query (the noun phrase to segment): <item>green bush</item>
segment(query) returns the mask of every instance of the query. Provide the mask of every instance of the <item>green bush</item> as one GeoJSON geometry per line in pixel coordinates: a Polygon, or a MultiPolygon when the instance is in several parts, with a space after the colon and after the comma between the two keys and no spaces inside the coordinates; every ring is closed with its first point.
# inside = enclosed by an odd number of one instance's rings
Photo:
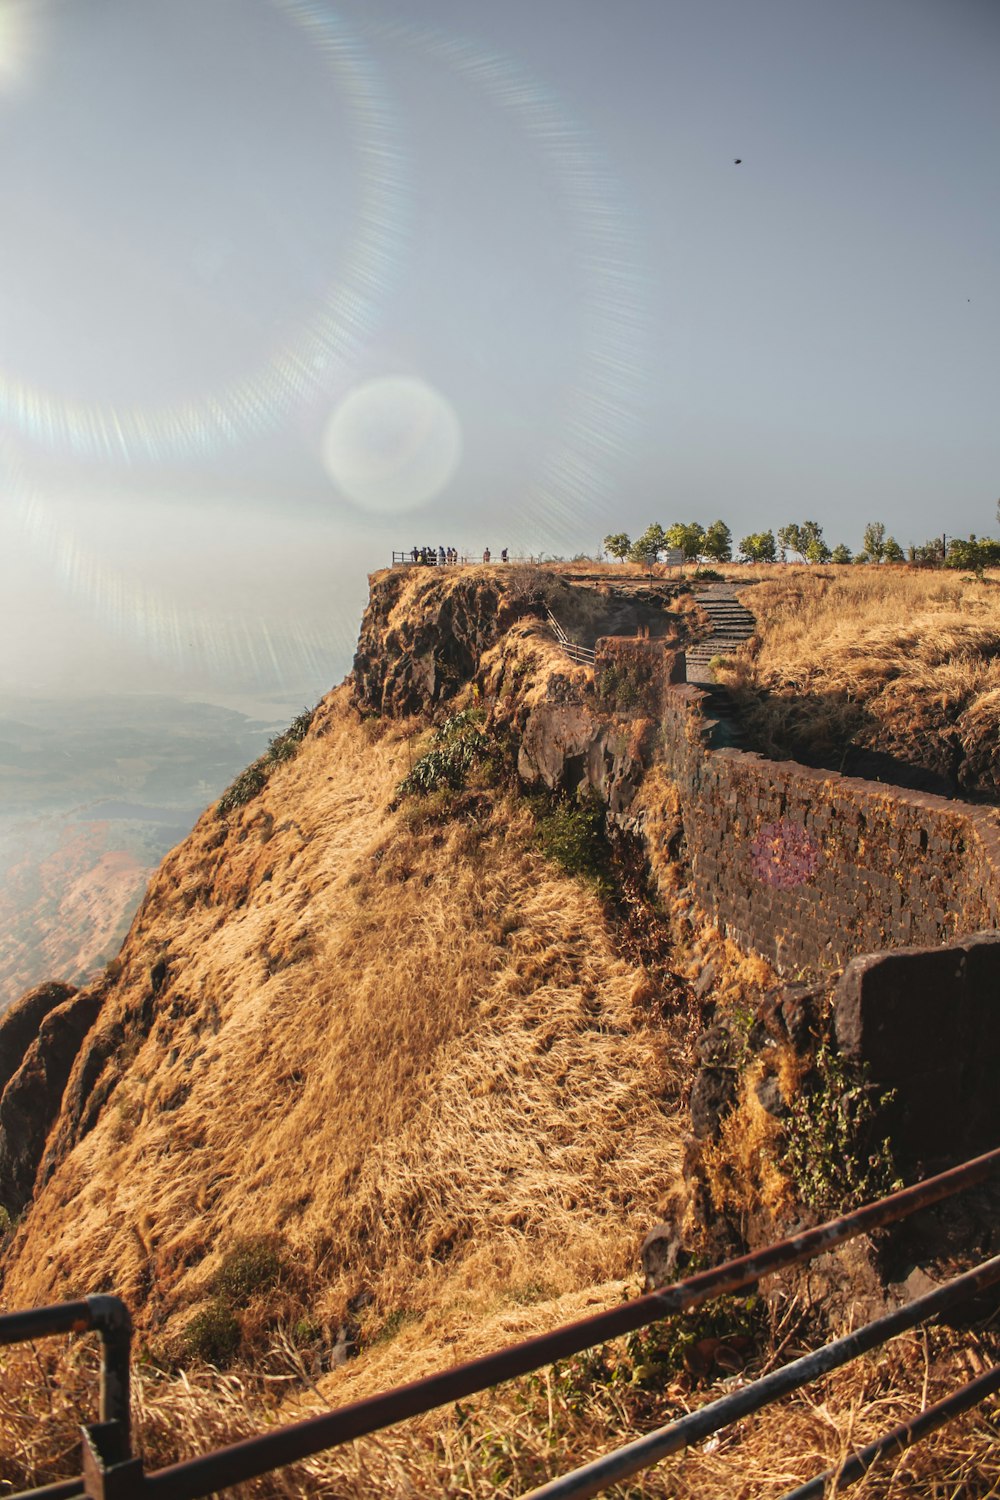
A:
{"type": "Polygon", "coordinates": [[[289,728],[271,740],[266,751],[239,775],[223,794],[216,806],[217,816],[224,817],[238,807],[245,805],[262,791],[275,767],[293,758],[306,735],[313,719],[315,710],[304,710],[293,721],[289,728]]]}
{"type": "Polygon", "coordinates": [[[242,1336],[241,1325],[232,1308],[225,1299],[218,1297],[197,1313],[184,1330],[181,1339],[184,1354],[190,1358],[202,1360],[221,1369],[231,1363],[239,1348],[242,1336]]]}
{"type": "Polygon", "coordinates": [[[579,800],[562,799],[554,801],[538,816],[536,837],[539,848],[568,874],[582,877],[605,891],[609,885],[610,846],[606,835],[604,806],[592,792],[579,800]]]}
{"type": "Polygon", "coordinates": [[[227,1254],[213,1280],[213,1287],[219,1299],[237,1306],[245,1306],[255,1294],[267,1289],[280,1279],[286,1267],[272,1238],[263,1236],[239,1239],[227,1254]]]}
{"type": "Polygon", "coordinates": [[[483,729],[484,714],[482,709],[472,706],[450,717],[433,732],[433,748],[421,756],[398,787],[397,796],[422,795],[443,790],[457,791],[462,790],[473,767],[489,757],[494,748],[493,742],[483,729]]]}
{"type": "Polygon", "coordinates": [[[813,1075],[790,1105],[784,1133],[783,1162],[803,1203],[823,1212],[842,1213],[902,1186],[896,1175],[890,1139],[878,1135],[879,1114],[894,1101],[893,1091],[877,1094],[868,1080],[867,1067],[857,1067],[823,1042],[817,1053],[813,1075]]]}

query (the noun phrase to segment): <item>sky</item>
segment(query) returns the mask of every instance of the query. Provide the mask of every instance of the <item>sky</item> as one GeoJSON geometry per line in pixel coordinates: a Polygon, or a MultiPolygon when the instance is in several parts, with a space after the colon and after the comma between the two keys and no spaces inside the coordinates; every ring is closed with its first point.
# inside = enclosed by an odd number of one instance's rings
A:
{"type": "Polygon", "coordinates": [[[164,692],[214,702],[313,701],[348,670],[371,571],[416,543],[566,556],[594,552],[607,532],[723,517],[735,536],[810,518],[857,550],[866,522],[880,519],[904,546],[936,534],[996,534],[1000,475],[997,360],[1000,347],[1000,5],[980,0],[441,0],[0,0],[0,611],[0,697],[164,692]]]}

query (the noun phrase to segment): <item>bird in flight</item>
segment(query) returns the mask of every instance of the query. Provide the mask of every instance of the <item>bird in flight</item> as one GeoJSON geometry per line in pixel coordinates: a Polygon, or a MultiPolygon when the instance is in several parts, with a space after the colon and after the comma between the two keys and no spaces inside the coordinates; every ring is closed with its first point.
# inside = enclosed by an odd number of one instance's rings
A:
{"type": "Polygon", "coordinates": [[[737,158],[733,160],[735,165],[739,165],[743,162],[741,158],[737,158]]]}

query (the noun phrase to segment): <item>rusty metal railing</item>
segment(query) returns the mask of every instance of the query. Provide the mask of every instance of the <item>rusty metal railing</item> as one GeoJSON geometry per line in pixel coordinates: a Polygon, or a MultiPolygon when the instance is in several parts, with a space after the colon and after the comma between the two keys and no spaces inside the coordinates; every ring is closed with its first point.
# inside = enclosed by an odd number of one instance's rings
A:
{"type": "Polygon", "coordinates": [[[90,1472],[93,1484],[100,1485],[100,1474],[114,1467],[120,1475],[128,1472],[141,1479],[142,1461],[132,1458],[130,1426],[130,1378],[132,1323],[128,1308],[117,1296],[95,1295],[67,1303],[0,1315],[0,1347],[32,1341],[43,1337],[96,1332],[102,1341],[99,1401],[99,1421],[85,1428],[84,1441],[83,1476],[28,1492],[36,1500],[67,1500],[73,1496],[98,1492],[85,1488],[90,1472]]]}
{"type": "MultiPolygon", "coordinates": [[[[853,1238],[895,1222],[984,1180],[1000,1163],[1000,1148],[798,1235],[584,1319],[384,1393],[264,1433],[147,1474],[140,1459],[129,1457],[127,1384],[121,1385],[121,1345],[114,1344],[118,1385],[110,1380],[110,1408],[102,1391],[102,1422],[84,1430],[83,1478],[28,1493],[36,1500],[45,1495],[63,1500],[82,1493],[94,1500],[196,1500],[522,1375],[723,1295],[751,1286],[765,1276],[798,1265],[853,1238]],[[107,1431],[106,1410],[113,1410],[111,1428],[125,1427],[123,1442],[107,1431]]],[[[695,1423],[717,1419],[720,1410],[734,1412],[716,1425],[737,1419],[733,1401],[751,1401],[754,1411],[789,1390],[983,1288],[1000,1282],[1000,1256],[905,1307],[765,1377],[745,1389],[623,1449],[654,1453],[656,1443],[681,1428],[690,1436],[695,1423]]],[[[93,1304],[116,1303],[116,1298],[90,1298],[63,1308],[15,1314],[0,1322],[17,1331],[5,1341],[100,1326],[97,1321],[74,1323],[72,1315],[96,1317],[93,1304]],[[42,1326],[58,1314],[63,1322],[42,1326]]],[[[601,1488],[559,1489],[582,1472],[577,1471],[536,1494],[594,1494],[601,1488]]],[[[929,1411],[914,1421],[929,1421],[929,1411]]],[[[885,1443],[899,1442],[891,1433],[885,1443]]]]}
{"type": "Polygon", "coordinates": [[[755,1412],[884,1343],[890,1339],[987,1288],[1000,1283],[1000,1255],[898,1309],[728,1395],[597,1460],[531,1491],[525,1500],[584,1500],[755,1412]]]}
{"type": "Polygon", "coordinates": [[[993,1367],[957,1391],[899,1425],[857,1453],[848,1456],[839,1468],[828,1470],[783,1496],[783,1500],[823,1500],[824,1496],[846,1487],[865,1475],[874,1465],[884,1459],[901,1455],[905,1449],[958,1416],[970,1410],[1000,1389],[1000,1365],[993,1367]]]}

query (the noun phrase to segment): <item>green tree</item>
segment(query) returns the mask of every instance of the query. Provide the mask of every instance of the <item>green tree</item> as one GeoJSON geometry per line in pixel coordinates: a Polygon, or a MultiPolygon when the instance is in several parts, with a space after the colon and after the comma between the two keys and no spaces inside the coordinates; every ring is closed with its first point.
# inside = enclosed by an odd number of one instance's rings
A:
{"type": "Polygon", "coordinates": [[[695,559],[701,554],[705,537],[704,528],[697,522],[685,523],[675,522],[666,531],[666,546],[680,550],[688,561],[695,559]]]}
{"type": "Polygon", "coordinates": [[[804,560],[806,543],[799,525],[794,522],[780,528],[777,533],[777,542],[781,549],[783,562],[786,551],[790,551],[797,554],[804,560]]]}
{"type": "Polygon", "coordinates": [[[863,546],[870,559],[876,563],[880,563],[884,559],[886,530],[884,523],[880,522],[867,523],[864,531],[863,546]]]}
{"type": "Polygon", "coordinates": [[[740,560],[749,563],[773,563],[776,559],[776,544],[773,532],[769,530],[765,532],[751,534],[740,540],[739,547],[740,560]]]}
{"type": "Polygon", "coordinates": [[[632,560],[644,566],[651,568],[668,545],[666,534],[659,523],[652,523],[647,527],[645,532],[633,543],[629,554],[632,560]]]}
{"type": "Polygon", "coordinates": [[[883,560],[888,563],[895,563],[905,561],[905,555],[902,548],[893,536],[890,536],[885,539],[883,550],[883,560]]]}
{"type": "Polygon", "coordinates": [[[606,551],[623,563],[629,555],[632,547],[631,541],[628,535],[624,533],[613,533],[604,537],[603,546],[606,551]]]}
{"type": "Polygon", "coordinates": [[[850,548],[842,543],[834,547],[830,555],[830,561],[841,566],[852,562],[852,554],[850,548]]]}
{"type": "Polygon", "coordinates": [[[942,537],[936,537],[910,549],[910,560],[922,566],[940,566],[945,560],[945,553],[942,537]]]}
{"type": "Polygon", "coordinates": [[[981,576],[985,567],[995,567],[1000,565],[1000,542],[987,538],[977,539],[974,533],[967,539],[953,538],[948,546],[946,565],[951,568],[967,568],[974,571],[981,576]]]}
{"type": "Polygon", "coordinates": [[[713,561],[722,562],[730,562],[732,558],[732,534],[729,527],[721,520],[716,520],[709,525],[704,534],[701,551],[703,556],[713,561]]]}
{"type": "Polygon", "coordinates": [[[806,543],[806,560],[811,564],[823,563],[829,561],[831,557],[830,549],[821,535],[810,535],[806,543]]]}

